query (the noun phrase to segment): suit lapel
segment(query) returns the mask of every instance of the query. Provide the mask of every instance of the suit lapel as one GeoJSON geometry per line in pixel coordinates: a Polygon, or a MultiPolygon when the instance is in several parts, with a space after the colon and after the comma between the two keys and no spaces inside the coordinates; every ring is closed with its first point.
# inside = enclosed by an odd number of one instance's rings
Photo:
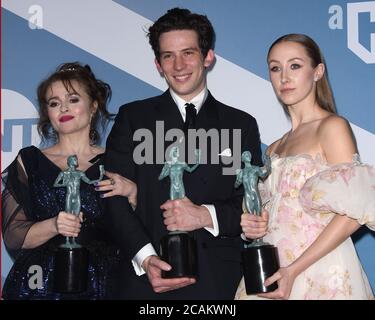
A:
{"type": "Polygon", "coordinates": [[[212,128],[216,128],[219,129],[220,127],[219,111],[217,107],[217,102],[211,94],[212,93],[208,92],[208,95],[206,100],[202,106],[198,114],[197,115],[196,123],[197,127],[197,129],[202,128],[206,130],[208,130],[212,128]]]}
{"type": "Polygon", "coordinates": [[[156,107],[156,113],[159,121],[164,121],[164,125],[165,131],[172,129],[177,128],[182,130],[183,126],[183,119],[179,110],[173,99],[170,94],[169,90],[166,90],[160,97],[159,103],[156,107]]]}

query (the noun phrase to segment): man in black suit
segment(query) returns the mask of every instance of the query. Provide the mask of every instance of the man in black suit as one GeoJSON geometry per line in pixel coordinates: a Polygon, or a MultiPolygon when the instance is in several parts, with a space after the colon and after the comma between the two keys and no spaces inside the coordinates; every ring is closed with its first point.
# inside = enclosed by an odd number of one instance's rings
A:
{"type": "MultiPolygon", "coordinates": [[[[235,166],[240,167],[242,150],[250,150],[254,165],[261,165],[260,137],[256,120],[246,113],[223,104],[216,100],[207,89],[206,76],[215,59],[213,48],[215,35],[213,27],[206,16],[192,13],[188,10],[176,8],[170,10],[156,21],[149,29],[149,40],[155,54],[156,68],[169,84],[169,89],[160,96],[130,103],[121,107],[107,141],[105,164],[107,170],[116,172],[136,182],[138,187],[137,206],[133,214],[126,198],[112,197],[107,200],[107,209],[112,221],[113,233],[129,258],[121,276],[122,298],[129,299],[233,299],[242,274],[240,261],[241,241],[240,217],[242,213],[243,189],[234,189],[235,177],[235,166]],[[169,200],[169,179],[158,180],[165,160],[164,156],[173,145],[192,139],[190,135],[179,134],[196,129],[208,133],[207,145],[197,144],[203,153],[201,163],[195,171],[184,176],[184,183],[186,195],[183,199],[169,200]],[[158,257],[160,239],[170,230],[190,231],[197,243],[198,259],[198,280],[191,278],[161,279],[161,270],[169,270],[170,266],[158,257]],[[126,215],[126,223],[120,223],[119,215],[126,215]],[[160,131],[166,135],[161,140],[160,131]]],[[[194,146],[185,152],[194,163],[194,158],[194,146]]]]}

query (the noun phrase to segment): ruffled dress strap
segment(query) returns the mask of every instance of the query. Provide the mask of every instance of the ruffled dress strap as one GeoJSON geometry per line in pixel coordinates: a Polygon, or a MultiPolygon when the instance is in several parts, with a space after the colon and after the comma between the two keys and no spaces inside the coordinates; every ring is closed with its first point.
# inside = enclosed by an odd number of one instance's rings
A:
{"type": "Polygon", "coordinates": [[[345,163],[332,166],[322,171],[308,179],[301,190],[299,196],[300,202],[306,212],[310,214],[317,214],[324,215],[324,213],[334,213],[347,216],[357,220],[361,225],[365,225],[370,229],[375,231],[375,168],[370,165],[362,164],[357,156],[352,163],[345,163]]]}

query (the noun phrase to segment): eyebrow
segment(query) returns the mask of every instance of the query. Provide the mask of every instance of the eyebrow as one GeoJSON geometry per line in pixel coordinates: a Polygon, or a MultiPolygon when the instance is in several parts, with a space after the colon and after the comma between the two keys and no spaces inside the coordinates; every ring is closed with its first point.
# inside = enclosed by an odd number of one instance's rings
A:
{"type": "MultiPolygon", "coordinates": [[[[299,60],[303,62],[305,61],[304,59],[297,57],[295,57],[290,59],[286,62],[290,62],[294,60],[299,60]]],[[[269,64],[273,62],[280,63],[280,61],[273,59],[268,61],[269,64]]]]}
{"type": "Polygon", "coordinates": [[[188,50],[197,51],[201,50],[197,47],[189,47],[180,51],[190,51],[188,50]]]}
{"type": "MultiPolygon", "coordinates": [[[[190,50],[195,51],[199,51],[200,49],[196,47],[187,47],[189,48],[185,48],[181,50],[179,50],[179,52],[192,51],[190,50]]],[[[165,51],[160,51],[160,54],[165,54],[168,53],[166,54],[170,53],[169,54],[174,52],[176,51],[171,51],[167,50],[165,51]]]]}
{"type": "MultiPolygon", "coordinates": [[[[64,96],[68,96],[69,97],[73,95],[77,95],[79,96],[81,95],[77,92],[72,92],[67,94],[64,96]]],[[[60,99],[60,98],[56,96],[53,96],[49,98],[48,97],[47,102],[53,99],[61,100],[60,99]]]]}

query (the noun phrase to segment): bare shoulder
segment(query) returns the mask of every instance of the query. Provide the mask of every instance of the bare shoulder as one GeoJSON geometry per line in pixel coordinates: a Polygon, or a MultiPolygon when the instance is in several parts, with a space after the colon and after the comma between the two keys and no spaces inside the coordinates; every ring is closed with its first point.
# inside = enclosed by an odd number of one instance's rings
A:
{"type": "Polygon", "coordinates": [[[351,129],[348,121],[344,118],[340,116],[332,114],[323,119],[320,124],[318,130],[320,134],[330,134],[334,133],[336,135],[340,133],[351,133],[351,129]]]}
{"type": "Polygon", "coordinates": [[[336,143],[340,144],[341,143],[350,144],[354,143],[354,138],[352,130],[348,121],[344,118],[340,116],[336,115],[330,115],[322,120],[318,128],[318,135],[320,143],[324,145],[326,143],[336,143]]]}
{"type": "Polygon", "coordinates": [[[318,130],[319,143],[326,158],[329,163],[351,162],[353,154],[357,152],[357,149],[354,136],[351,129],[349,122],[344,118],[337,115],[330,115],[321,121],[318,130]]]}
{"type": "Polygon", "coordinates": [[[275,141],[270,145],[268,147],[266,150],[266,154],[270,156],[286,138],[287,137],[289,132],[286,132],[281,138],[275,141]]]}
{"type": "Polygon", "coordinates": [[[274,142],[270,145],[268,147],[266,150],[266,154],[269,156],[275,151],[277,147],[280,143],[282,141],[283,137],[279,139],[274,142]]]}
{"type": "Polygon", "coordinates": [[[269,148],[267,148],[265,153],[269,156],[273,153],[276,148],[276,147],[279,143],[281,139],[278,139],[278,140],[274,142],[270,145],[267,147],[269,148]]]}

